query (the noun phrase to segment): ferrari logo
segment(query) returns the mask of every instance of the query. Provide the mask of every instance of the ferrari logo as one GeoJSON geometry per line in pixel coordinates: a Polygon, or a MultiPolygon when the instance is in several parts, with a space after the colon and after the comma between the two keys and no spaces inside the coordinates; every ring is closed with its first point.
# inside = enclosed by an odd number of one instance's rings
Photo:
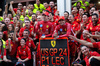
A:
{"type": "Polygon", "coordinates": [[[46,27],[48,28],[50,26],[47,25],[46,27]]]}
{"type": "Polygon", "coordinates": [[[51,41],[51,46],[54,47],[56,46],[56,41],[51,41]]]}
{"type": "Polygon", "coordinates": [[[89,28],[92,30],[92,27],[89,28]]]}
{"type": "Polygon", "coordinates": [[[33,28],[30,29],[33,30],[33,28]]]}

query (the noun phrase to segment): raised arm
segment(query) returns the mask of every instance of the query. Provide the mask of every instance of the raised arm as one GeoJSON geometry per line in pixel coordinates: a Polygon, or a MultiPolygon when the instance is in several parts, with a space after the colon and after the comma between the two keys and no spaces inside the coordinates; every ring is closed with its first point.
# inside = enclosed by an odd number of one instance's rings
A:
{"type": "Polygon", "coordinates": [[[74,36],[70,35],[69,38],[75,40],[81,44],[86,46],[91,47],[93,48],[93,44],[90,42],[84,41],[86,40],[81,40],[77,38],[74,36]]]}

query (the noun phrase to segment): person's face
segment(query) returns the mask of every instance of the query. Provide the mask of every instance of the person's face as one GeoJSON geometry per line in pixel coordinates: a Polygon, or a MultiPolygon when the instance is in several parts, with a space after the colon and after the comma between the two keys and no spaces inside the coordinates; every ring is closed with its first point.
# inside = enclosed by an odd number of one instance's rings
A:
{"type": "Polygon", "coordinates": [[[64,18],[67,19],[69,15],[67,14],[69,13],[64,13],[64,18]]]}
{"type": "Polygon", "coordinates": [[[12,14],[8,14],[8,18],[12,19],[10,18],[12,18],[12,14]]]}
{"type": "Polygon", "coordinates": [[[86,57],[89,53],[89,48],[88,48],[85,46],[84,45],[81,49],[82,52],[86,57]]]}
{"type": "Polygon", "coordinates": [[[32,15],[32,20],[36,20],[36,15],[32,15]]]}
{"type": "Polygon", "coordinates": [[[40,11],[37,11],[36,14],[37,16],[41,14],[40,11]]]}
{"type": "Polygon", "coordinates": [[[42,21],[42,17],[37,17],[37,21],[42,21]]]}
{"type": "Polygon", "coordinates": [[[68,18],[69,22],[72,22],[74,19],[75,18],[71,15],[70,14],[68,18]]]}
{"type": "Polygon", "coordinates": [[[73,13],[77,13],[78,11],[76,7],[73,8],[73,13]]]}
{"type": "Polygon", "coordinates": [[[24,47],[26,43],[24,39],[21,39],[20,43],[22,47],[24,47]]]}
{"type": "Polygon", "coordinates": [[[44,7],[47,8],[48,7],[48,3],[43,3],[44,7]]]}
{"type": "Polygon", "coordinates": [[[3,33],[1,31],[0,34],[0,39],[3,37],[3,33]]]}
{"type": "Polygon", "coordinates": [[[50,4],[49,4],[52,9],[54,6],[54,2],[50,2],[50,4]]]}
{"type": "Polygon", "coordinates": [[[17,17],[14,17],[13,20],[14,23],[18,22],[17,21],[17,17]]]}
{"type": "Polygon", "coordinates": [[[79,3],[78,1],[77,6],[79,6],[80,8],[81,4],[80,1],[79,3]]]}
{"type": "Polygon", "coordinates": [[[13,39],[14,33],[10,33],[9,36],[11,39],[12,41],[13,39]]]}
{"type": "Polygon", "coordinates": [[[43,16],[43,21],[46,21],[50,18],[48,16],[44,15],[43,16]]]}
{"type": "Polygon", "coordinates": [[[95,26],[96,24],[98,20],[98,19],[95,15],[93,16],[92,17],[92,21],[95,26]]]}
{"type": "Polygon", "coordinates": [[[30,15],[32,15],[32,11],[30,10],[28,10],[28,15],[32,16],[30,15]]]}
{"type": "Polygon", "coordinates": [[[34,8],[34,6],[32,5],[30,5],[30,9],[33,10],[34,8]]]}
{"type": "Polygon", "coordinates": [[[65,20],[61,19],[60,21],[59,19],[59,24],[62,25],[66,24],[65,23],[65,20]]]}
{"type": "Polygon", "coordinates": [[[49,19],[52,19],[53,17],[53,16],[50,12],[49,14],[49,19]]]}
{"type": "Polygon", "coordinates": [[[6,25],[9,25],[10,21],[9,17],[8,19],[7,17],[5,20],[6,25]]]}
{"type": "Polygon", "coordinates": [[[12,25],[10,23],[8,27],[9,31],[12,31],[13,29],[12,25]]]}
{"type": "Polygon", "coordinates": [[[84,10],[83,9],[79,9],[79,14],[81,14],[79,15],[84,14],[84,10]]]}
{"type": "Polygon", "coordinates": [[[21,11],[19,10],[17,10],[17,14],[21,15],[21,11]]]}
{"type": "Polygon", "coordinates": [[[25,21],[25,27],[28,28],[30,27],[30,22],[29,21],[25,21]]]}
{"type": "Polygon", "coordinates": [[[40,3],[40,1],[38,0],[36,0],[37,5],[41,4],[40,3]]]}
{"type": "Polygon", "coordinates": [[[94,4],[90,3],[89,6],[90,8],[94,6],[94,4]]]}
{"type": "Polygon", "coordinates": [[[18,5],[18,9],[21,9],[22,8],[22,4],[20,2],[18,5]]]}
{"type": "Polygon", "coordinates": [[[23,34],[23,36],[26,40],[29,36],[29,35],[28,31],[24,31],[23,34]]]}
{"type": "Polygon", "coordinates": [[[91,9],[92,14],[95,10],[95,8],[91,8],[91,9]]]}
{"type": "Polygon", "coordinates": [[[84,14],[82,18],[83,22],[87,22],[88,18],[86,15],[85,16],[84,14]]]}

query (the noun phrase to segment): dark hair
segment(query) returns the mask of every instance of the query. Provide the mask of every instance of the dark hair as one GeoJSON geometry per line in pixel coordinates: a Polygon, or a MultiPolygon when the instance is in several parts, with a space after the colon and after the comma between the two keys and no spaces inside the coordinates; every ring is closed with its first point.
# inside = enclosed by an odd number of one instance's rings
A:
{"type": "Polygon", "coordinates": [[[26,43],[26,39],[24,38],[20,39],[22,40],[23,39],[26,43]]]}
{"type": "Polygon", "coordinates": [[[93,12],[92,16],[97,16],[95,17],[99,18],[98,14],[94,13],[93,12]]]}
{"type": "Polygon", "coordinates": [[[24,21],[28,21],[31,22],[29,21],[31,20],[27,19],[24,21]]]}
{"type": "Polygon", "coordinates": [[[42,3],[47,3],[47,4],[49,3],[45,1],[45,2],[42,3]]]}
{"type": "Polygon", "coordinates": [[[64,11],[64,13],[68,13],[69,16],[69,12],[68,11],[64,11]]]}
{"type": "Polygon", "coordinates": [[[14,31],[10,31],[9,34],[12,33],[14,33],[14,31]]]}
{"type": "Polygon", "coordinates": [[[51,12],[48,13],[51,14],[54,16],[55,15],[51,12]]]}
{"type": "Polygon", "coordinates": [[[27,29],[23,30],[28,32],[28,34],[30,34],[30,31],[27,29]]]}
{"type": "Polygon", "coordinates": [[[0,23],[5,24],[5,25],[2,29],[1,31],[3,32],[4,31],[8,31],[7,25],[3,22],[0,23]]]}
{"type": "Polygon", "coordinates": [[[98,9],[94,6],[90,8],[95,8],[96,11],[98,9]]]}
{"type": "Polygon", "coordinates": [[[82,14],[85,15],[88,17],[88,14],[86,13],[82,14]]]}

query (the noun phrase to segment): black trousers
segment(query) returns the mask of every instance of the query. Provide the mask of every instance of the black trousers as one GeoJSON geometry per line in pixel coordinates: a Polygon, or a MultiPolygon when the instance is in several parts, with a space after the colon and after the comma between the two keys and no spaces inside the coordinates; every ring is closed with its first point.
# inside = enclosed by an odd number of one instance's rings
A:
{"type": "Polygon", "coordinates": [[[93,66],[100,66],[100,60],[98,60],[94,58],[93,57],[90,61],[90,65],[93,66]]]}
{"type": "Polygon", "coordinates": [[[86,62],[83,60],[82,60],[78,63],[81,64],[84,66],[86,66],[86,62]]]}
{"type": "Polygon", "coordinates": [[[11,60],[13,62],[6,62],[5,61],[4,66],[14,66],[16,64],[17,60],[16,58],[11,57],[8,55],[7,54],[7,59],[11,60]]]}

